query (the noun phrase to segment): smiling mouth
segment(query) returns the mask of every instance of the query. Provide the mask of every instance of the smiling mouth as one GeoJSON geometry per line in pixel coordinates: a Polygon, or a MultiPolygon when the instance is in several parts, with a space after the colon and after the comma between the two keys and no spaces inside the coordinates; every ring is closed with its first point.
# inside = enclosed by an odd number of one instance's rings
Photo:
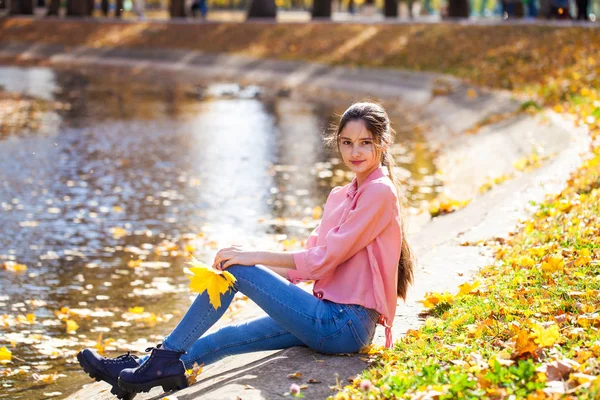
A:
{"type": "Polygon", "coordinates": [[[351,161],[354,165],[358,165],[361,164],[364,160],[362,161],[351,161]]]}

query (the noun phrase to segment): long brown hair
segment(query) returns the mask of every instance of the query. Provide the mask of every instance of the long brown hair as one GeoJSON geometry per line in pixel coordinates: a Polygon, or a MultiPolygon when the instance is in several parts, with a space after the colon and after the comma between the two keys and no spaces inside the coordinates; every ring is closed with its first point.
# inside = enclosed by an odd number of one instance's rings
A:
{"type": "Polygon", "coordinates": [[[406,301],[408,286],[413,282],[414,276],[413,272],[414,256],[406,238],[405,219],[403,208],[405,197],[400,188],[400,181],[394,173],[395,161],[391,152],[391,146],[394,142],[395,132],[391,126],[389,118],[385,110],[381,105],[371,102],[360,102],[352,105],[343,113],[338,124],[332,126],[328,134],[325,138],[325,144],[331,147],[336,144],[339,152],[339,136],[348,122],[356,120],[363,121],[368,131],[372,134],[377,153],[381,155],[381,165],[387,167],[389,176],[395,186],[399,203],[402,233],[401,254],[398,266],[398,278],[397,295],[406,301]]]}

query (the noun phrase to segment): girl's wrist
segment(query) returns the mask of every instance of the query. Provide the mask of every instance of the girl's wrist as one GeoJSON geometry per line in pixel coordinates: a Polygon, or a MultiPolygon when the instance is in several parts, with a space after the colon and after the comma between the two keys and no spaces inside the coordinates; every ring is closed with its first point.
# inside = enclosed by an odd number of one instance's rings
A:
{"type": "Polygon", "coordinates": [[[252,258],[252,264],[256,265],[257,264],[262,264],[264,265],[262,253],[261,251],[253,251],[252,258]]]}

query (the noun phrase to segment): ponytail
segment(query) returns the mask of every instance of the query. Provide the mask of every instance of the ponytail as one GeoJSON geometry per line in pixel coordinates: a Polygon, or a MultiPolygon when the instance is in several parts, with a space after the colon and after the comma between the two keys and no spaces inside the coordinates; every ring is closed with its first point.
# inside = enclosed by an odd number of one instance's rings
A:
{"type": "Polygon", "coordinates": [[[406,300],[407,292],[409,285],[413,283],[414,277],[413,266],[414,268],[414,256],[411,248],[406,239],[405,216],[403,210],[404,196],[400,189],[400,184],[398,179],[395,175],[393,170],[396,164],[394,159],[389,149],[384,150],[382,156],[382,165],[387,167],[389,176],[393,183],[396,189],[399,202],[400,217],[402,237],[401,252],[398,268],[398,276],[397,295],[404,300],[406,300]]]}

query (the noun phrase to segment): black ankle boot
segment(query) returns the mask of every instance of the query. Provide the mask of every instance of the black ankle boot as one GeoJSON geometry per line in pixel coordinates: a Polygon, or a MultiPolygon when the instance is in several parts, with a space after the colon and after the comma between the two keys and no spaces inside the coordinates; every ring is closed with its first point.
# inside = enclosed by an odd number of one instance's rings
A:
{"type": "Polygon", "coordinates": [[[87,348],[77,353],[77,358],[81,366],[90,377],[98,381],[104,381],[108,383],[112,386],[111,393],[117,396],[117,398],[124,400],[132,400],[136,393],[130,393],[119,388],[118,383],[118,376],[123,369],[130,368],[134,368],[138,366],[138,358],[128,353],[112,359],[100,356],[96,351],[87,348]]]}
{"type": "Polygon", "coordinates": [[[123,369],[119,375],[118,383],[121,390],[132,393],[149,392],[154,386],[162,386],[164,392],[168,392],[185,388],[188,386],[184,363],[179,358],[185,352],[172,351],[161,348],[161,344],[156,347],[146,349],[146,351],[151,351],[150,357],[143,362],[139,367],[123,369]]]}

